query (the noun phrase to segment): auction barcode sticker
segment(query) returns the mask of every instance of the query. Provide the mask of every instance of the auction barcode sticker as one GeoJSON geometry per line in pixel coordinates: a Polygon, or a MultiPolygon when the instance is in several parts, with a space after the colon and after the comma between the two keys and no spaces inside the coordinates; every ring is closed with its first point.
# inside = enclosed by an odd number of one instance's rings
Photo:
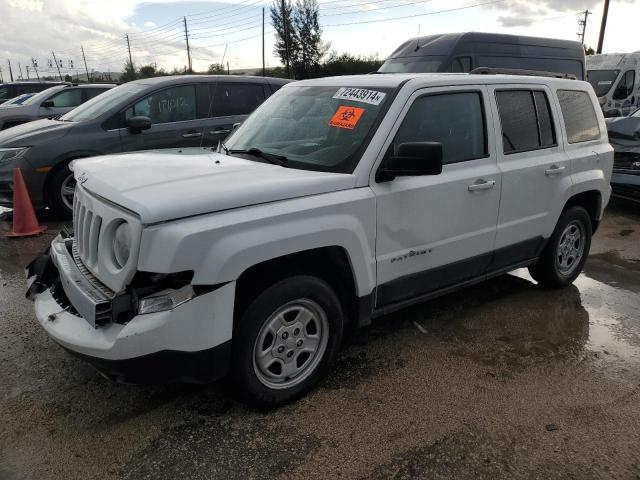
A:
{"type": "Polygon", "coordinates": [[[378,106],[384,99],[387,93],[360,88],[342,87],[334,94],[333,99],[339,99],[357,101],[378,106]]]}

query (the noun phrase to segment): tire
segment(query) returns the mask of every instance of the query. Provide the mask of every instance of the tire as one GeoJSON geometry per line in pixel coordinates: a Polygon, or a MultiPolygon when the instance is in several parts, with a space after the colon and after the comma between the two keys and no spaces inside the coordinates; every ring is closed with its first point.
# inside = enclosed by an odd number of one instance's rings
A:
{"type": "Polygon", "coordinates": [[[269,409],[291,402],[311,390],[324,375],[328,367],[339,351],[344,329],[344,313],[337,295],[327,283],[316,277],[300,275],[284,279],[267,288],[254,299],[238,320],[234,329],[231,374],[229,379],[238,397],[244,402],[258,408],[269,409]]]}
{"type": "Polygon", "coordinates": [[[571,284],[581,272],[588,256],[592,235],[592,229],[590,217],[586,210],[580,206],[574,206],[563,212],[554,230],[537,263],[529,268],[530,275],[544,288],[561,288],[571,284]]]}
{"type": "Polygon", "coordinates": [[[50,207],[52,215],[56,218],[67,219],[72,217],[73,188],[75,188],[75,182],[72,171],[70,171],[67,164],[55,170],[48,183],[46,204],[50,207]]]}

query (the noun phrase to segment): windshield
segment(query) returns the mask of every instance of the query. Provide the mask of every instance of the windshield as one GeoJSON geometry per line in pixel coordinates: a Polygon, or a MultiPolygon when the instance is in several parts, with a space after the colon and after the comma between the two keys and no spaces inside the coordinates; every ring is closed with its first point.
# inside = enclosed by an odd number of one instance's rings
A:
{"type": "Polygon", "coordinates": [[[424,57],[415,57],[391,58],[385,61],[378,71],[380,73],[434,73],[439,71],[446,58],[445,56],[428,56],[424,57]]]}
{"type": "Polygon", "coordinates": [[[592,86],[595,92],[596,96],[600,97],[605,95],[609,92],[615,81],[620,71],[621,70],[589,70],[587,73],[587,80],[592,86]]]}
{"type": "Polygon", "coordinates": [[[27,105],[34,105],[39,103],[44,100],[52,94],[66,87],[62,86],[54,86],[49,88],[35,94],[28,99],[22,104],[27,105]]]}
{"type": "Polygon", "coordinates": [[[294,86],[281,89],[258,108],[226,142],[225,147],[232,153],[254,149],[258,149],[268,154],[286,157],[286,167],[337,172],[352,172],[369,140],[374,126],[380,120],[390,101],[391,88],[359,88],[304,86],[294,86]]]}
{"type": "Polygon", "coordinates": [[[119,106],[122,100],[133,96],[139,92],[147,88],[146,84],[128,83],[113,88],[91,99],[62,116],[60,120],[76,122],[95,119],[110,111],[115,107],[119,106]]]}

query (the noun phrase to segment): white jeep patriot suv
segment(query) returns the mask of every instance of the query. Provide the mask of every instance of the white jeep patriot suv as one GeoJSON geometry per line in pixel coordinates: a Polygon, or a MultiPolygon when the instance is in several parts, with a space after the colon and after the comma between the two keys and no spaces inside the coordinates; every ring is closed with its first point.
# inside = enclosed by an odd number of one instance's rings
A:
{"type": "Polygon", "coordinates": [[[38,322],[58,344],[95,365],[103,374],[120,381],[146,382],[164,379],[204,382],[228,375],[243,400],[259,406],[276,406],[304,394],[321,378],[336,355],[346,329],[367,325],[372,318],[526,265],[541,287],[566,287],[578,276],[588,255],[591,239],[609,199],[613,154],[597,99],[589,83],[546,76],[447,74],[402,74],[335,77],[287,84],[262,105],[216,150],[190,149],[112,155],[77,161],[72,167],[77,181],[73,232],[61,232],[48,251],[26,267],[38,322]]]}

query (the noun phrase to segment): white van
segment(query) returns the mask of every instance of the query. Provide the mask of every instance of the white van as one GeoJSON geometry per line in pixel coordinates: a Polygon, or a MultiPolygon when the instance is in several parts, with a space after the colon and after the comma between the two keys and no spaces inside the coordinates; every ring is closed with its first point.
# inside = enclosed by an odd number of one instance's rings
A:
{"type": "Polygon", "coordinates": [[[640,51],[626,54],[604,54],[587,56],[587,80],[593,87],[606,117],[626,116],[636,110],[640,104],[639,94],[640,86],[640,51]]]}

